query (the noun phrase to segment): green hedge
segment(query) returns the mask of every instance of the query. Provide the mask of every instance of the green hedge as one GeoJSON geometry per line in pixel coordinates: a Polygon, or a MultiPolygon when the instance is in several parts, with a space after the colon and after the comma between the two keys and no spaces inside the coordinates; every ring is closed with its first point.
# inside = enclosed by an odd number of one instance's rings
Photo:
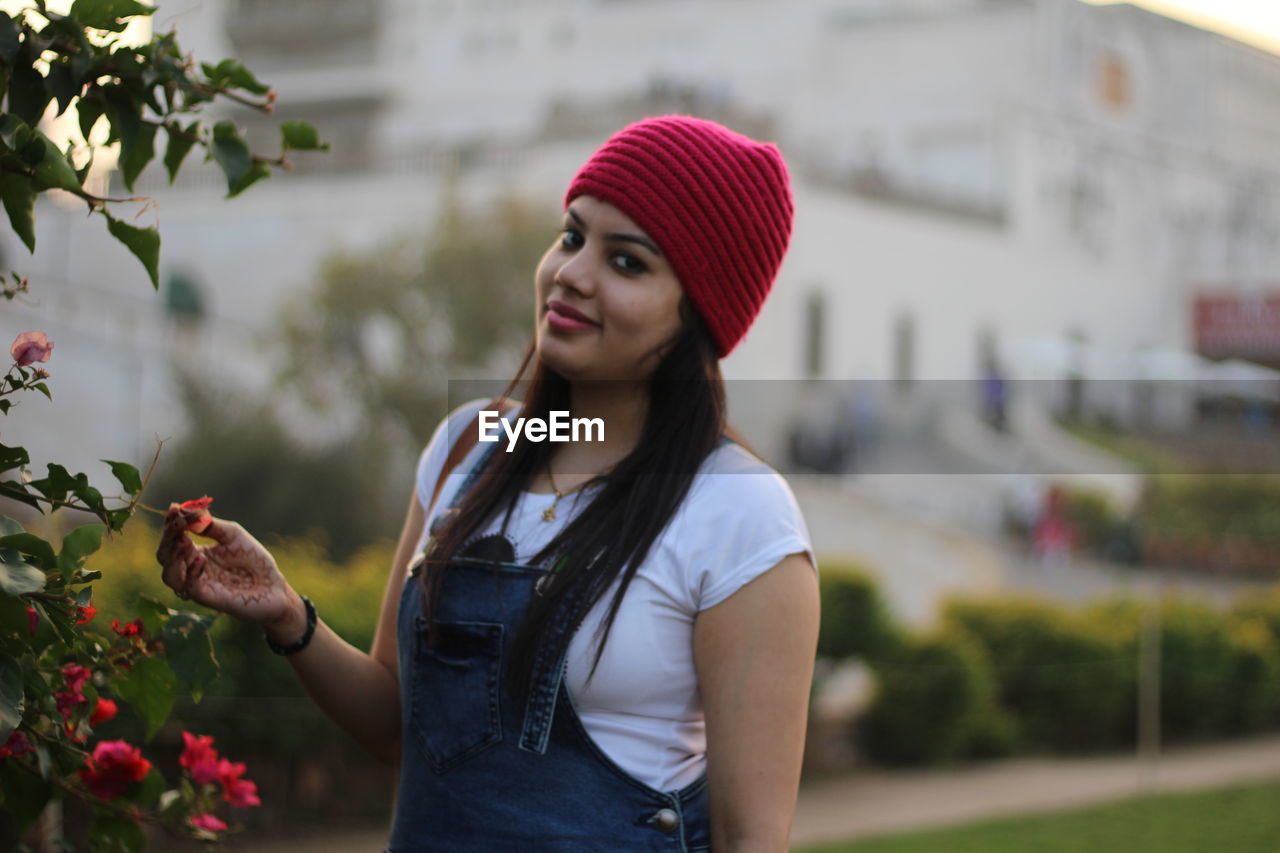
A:
{"type": "MultiPolygon", "coordinates": [[[[268,651],[260,628],[220,614],[211,633],[220,674],[200,703],[181,698],[175,707],[176,724],[184,724],[256,752],[289,755],[306,746],[345,737],[311,701],[286,660],[268,651]]],[[[329,560],[321,543],[303,538],[266,542],[288,582],[311,598],[325,623],[356,648],[370,649],[394,549],[392,542],[369,545],[341,564],[329,560]]],[[[99,612],[90,626],[109,634],[111,618],[129,619],[138,596],[144,594],[178,609],[212,612],[188,602],[179,601],[162,582],[154,553],[159,539],[159,530],[136,522],[122,535],[109,541],[88,565],[104,574],[94,585],[94,602],[99,612]]],[[[128,724],[127,714],[120,724],[123,731],[128,724]]]]}
{"type": "Polygon", "coordinates": [[[835,560],[820,560],[821,620],[817,655],[824,657],[841,658],[848,657],[875,658],[890,654],[900,641],[898,630],[892,619],[876,581],[865,567],[851,562],[835,560]]]}
{"type": "Polygon", "coordinates": [[[1020,737],[1026,745],[1063,750],[1085,750],[1115,747],[1123,741],[1134,685],[1135,661],[1125,633],[1116,631],[1112,625],[1033,599],[1008,598],[979,601],[951,601],[944,609],[943,622],[969,632],[984,648],[993,668],[999,702],[1017,719],[1020,737]]]}
{"type": "Polygon", "coordinates": [[[909,635],[888,657],[873,664],[878,678],[877,695],[861,724],[860,735],[863,750],[874,760],[894,764],[930,764],[978,753],[1002,752],[1011,738],[1007,729],[1002,733],[1000,723],[1008,723],[995,704],[995,686],[989,663],[981,646],[959,630],[947,630],[924,635],[909,635]]]}

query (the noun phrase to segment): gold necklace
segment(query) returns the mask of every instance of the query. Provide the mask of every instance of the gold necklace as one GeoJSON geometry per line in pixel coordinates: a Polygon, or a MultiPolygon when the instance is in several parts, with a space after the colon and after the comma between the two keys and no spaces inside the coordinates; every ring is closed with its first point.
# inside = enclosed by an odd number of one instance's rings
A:
{"type": "Polygon", "coordinates": [[[556,485],[548,462],[546,465],[546,471],[550,485],[555,496],[553,503],[542,512],[541,517],[544,522],[554,522],[557,517],[557,506],[561,498],[578,491],[588,483],[585,483],[567,492],[561,492],[556,485]]]}

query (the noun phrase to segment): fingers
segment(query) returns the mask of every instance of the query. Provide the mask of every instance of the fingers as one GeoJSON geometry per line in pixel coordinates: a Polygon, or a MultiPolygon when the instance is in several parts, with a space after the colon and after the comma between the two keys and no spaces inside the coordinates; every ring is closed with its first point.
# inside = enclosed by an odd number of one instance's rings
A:
{"type": "Polygon", "coordinates": [[[209,524],[200,535],[213,539],[221,545],[231,544],[246,535],[241,525],[235,522],[223,520],[210,516],[209,524]]]}

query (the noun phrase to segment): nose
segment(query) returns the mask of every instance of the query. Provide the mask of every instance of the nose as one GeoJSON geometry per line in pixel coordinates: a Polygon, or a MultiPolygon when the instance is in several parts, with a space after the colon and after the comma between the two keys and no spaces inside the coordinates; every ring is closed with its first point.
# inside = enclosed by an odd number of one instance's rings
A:
{"type": "Polygon", "coordinates": [[[552,283],[585,296],[589,296],[594,293],[595,285],[595,272],[592,268],[590,260],[586,257],[586,253],[580,250],[564,261],[556,271],[552,283]]]}

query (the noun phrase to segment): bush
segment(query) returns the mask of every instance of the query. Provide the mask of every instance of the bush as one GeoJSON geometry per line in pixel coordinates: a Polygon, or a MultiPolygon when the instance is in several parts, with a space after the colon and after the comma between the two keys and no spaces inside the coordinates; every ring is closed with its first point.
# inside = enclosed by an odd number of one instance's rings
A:
{"type": "Polygon", "coordinates": [[[965,630],[979,642],[990,659],[1000,704],[1017,718],[1021,737],[1029,744],[1062,750],[1096,749],[1115,746],[1123,742],[1135,684],[1135,657],[1125,635],[1106,622],[1031,599],[1010,599],[990,601],[953,601],[944,608],[944,623],[965,630]]]}
{"type": "MultiPolygon", "coordinates": [[[[187,699],[177,702],[174,717],[245,752],[286,755],[319,742],[345,737],[310,700],[286,660],[268,651],[260,628],[224,615],[215,622],[211,635],[220,673],[200,704],[187,699]]],[[[312,599],[323,622],[356,648],[370,649],[394,550],[392,542],[381,542],[367,546],[341,565],[327,560],[321,543],[303,539],[281,540],[269,537],[266,543],[291,585],[312,599]]],[[[112,618],[124,618],[139,595],[146,595],[174,607],[179,603],[161,580],[154,554],[160,532],[139,522],[107,543],[94,560],[104,577],[94,585],[94,602],[99,611],[91,627],[106,633],[112,618]]],[[[183,606],[196,612],[213,613],[188,601],[183,606]]]]}
{"type": "Polygon", "coordinates": [[[1226,707],[1224,714],[1224,728],[1227,733],[1253,733],[1275,726],[1280,720],[1280,649],[1268,626],[1261,620],[1238,620],[1229,622],[1227,636],[1229,649],[1228,681],[1224,696],[1226,707]]]}
{"type": "Polygon", "coordinates": [[[1280,572],[1280,476],[1246,474],[1149,477],[1135,515],[1135,524],[1157,559],[1274,577],[1280,572]]]}
{"type": "Polygon", "coordinates": [[[1078,534],[1081,547],[1094,551],[1100,551],[1107,547],[1115,538],[1122,522],[1117,513],[1113,510],[1106,494],[1077,488],[1063,489],[1064,500],[1063,507],[1064,515],[1074,531],[1078,534]]]}
{"type": "Polygon", "coordinates": [[[876,698],[863,721],[861,736],[863,749],[873,760],[897,764],[930,764],[970,755],[974,746],[998,745],[998,728],[983,718],[998,715],[994,699],[994,683],[988,662],[980,646],[960,631],[950,630],[923,636],[907,636],[887,659],[877,662],[875,667],[879,681],[876,698]]]}
{"type": "Polygon", "coordinates": [[[853,656],[872,659],[888,655],[898,643],[897,628],[893,623],[876,581],[866,569],[856,564],[820,561],[821,624],[818,645],[818,655],[823,657],[842,658],[853,656]]]}

